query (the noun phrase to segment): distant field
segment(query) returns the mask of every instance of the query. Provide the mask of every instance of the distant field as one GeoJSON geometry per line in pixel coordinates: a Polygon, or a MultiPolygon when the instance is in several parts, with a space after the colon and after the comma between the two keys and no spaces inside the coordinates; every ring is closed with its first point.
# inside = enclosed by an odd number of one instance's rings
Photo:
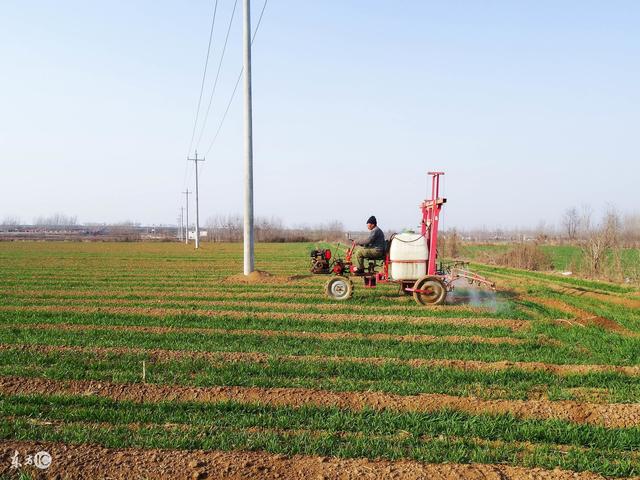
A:
{"type": "MultiPolygon", "coordinates": [[[[241,244],[203,244],[199,251],[178,243],[73,243],[17,242],[0,244],[0,476],[16,477],[8,459],[14,452],[31,453],[43,449],[53,454],[49,475],[124,478],[300,478],[304,477],[385,478],[596,478],[640,475],[640,292],[631,286],[476,264],[475,270],[498,282],[498,293],[476,306],[459,303],[430,308],[418,306],[391,284],[365,290],[358,281],[352,301],[333,303],[323,295],[324,276],[287,278],[308,273],[308,244],[258,244],[257,267],[276,276],[261,283],[241,283],[235,276],[242,268],[241,244]]],[[[567,269],[577,252],[571,247],[547,247],[559,270],[567,269]]],[[[476,259],[484,247],[473,246],[463,251],[476,259]]],[[[625,261],[638,261],[638,250],[625,252],[625,261]]],[[[26,479],[38,472],[31,466],[21,467],[26,479]]]]}

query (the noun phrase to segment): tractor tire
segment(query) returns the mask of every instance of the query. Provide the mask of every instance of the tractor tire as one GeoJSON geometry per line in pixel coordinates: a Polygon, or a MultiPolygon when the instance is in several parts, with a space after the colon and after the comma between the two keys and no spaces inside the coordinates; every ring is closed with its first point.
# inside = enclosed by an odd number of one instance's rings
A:
{"type": "Polygon", "coordinates": [[[325,288],[325,292],[328,297],[333,300],[342,301],[349,300],[353,294],[353,283],[349,278],[342,276],[333,276],[327,281],[325,288]]]}
{"type": "Polygon", "coordinates": [[[416,281],[413,288],[417,290],[427,290],[430,292],[426,293],[414,292],[413,295],[414,299],[418,304],[426,306],[435,305],[441,305],[445,302],[447,291],[443,282],[437,277],[427,275],[420,278],[416,281]]]}

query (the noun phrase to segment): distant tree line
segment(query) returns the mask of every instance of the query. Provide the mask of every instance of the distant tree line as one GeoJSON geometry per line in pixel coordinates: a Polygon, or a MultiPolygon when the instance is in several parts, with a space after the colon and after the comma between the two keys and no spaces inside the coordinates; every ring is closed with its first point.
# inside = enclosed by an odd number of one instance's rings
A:
{"type": "Polygon", "coordinates": [[[553,266],[549,254],[540,247],[544,245],[571,245],[579,249],[580,254],[575,263],[571,266],[571,270],[590,277],[621,281],[631,278],[640,280],[640,265],[635,265],[623,261],[624,250],[640,248],[640,214],[621,215],[613,206],[609,208],[597,219],[590,207],[577,208],[573,206],[565,211],[557,228],[541,224],[533,229],[479,229],[466,231],[450,230],[443,233],[439,249],[446,258],[456,258],[464,255],[464,244],[508,244],[512,246],[505,252],[485,250],[478,260],[499,265],[534,270],[550,270],[553,266]]]}
{"type": "MultiPolygon", "coordinates": [[[[342,224],[336,221],[309,226],[286,227],[280,218],[264,218],[258,217],[254,222],[255,238],[257,242],[306,242],[326,240],[328,241],[342,239],[345,235],[345,230],[342,224]]],[[[205,228],[207,232],[207,240],[214,242],[242,242],[244,233],[243,218],[239,215],[228,215],[226,216],[210,216],[205,223],[205,228]]]]}

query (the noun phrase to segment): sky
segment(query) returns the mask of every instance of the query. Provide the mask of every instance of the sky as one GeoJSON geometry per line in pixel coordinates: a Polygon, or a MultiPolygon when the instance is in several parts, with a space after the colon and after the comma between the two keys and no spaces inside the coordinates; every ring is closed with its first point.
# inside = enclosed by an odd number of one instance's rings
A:
{"type": "MultiPolygon", "coordinates": [[[[557,224],[566,208],[587,205],[598,211],[613,205],[622,213],[640,212],[640,1],[515,0],[491,1],[269,0],[253,48],[254,166],[256,216],[280,218],[289,226],[311,225],[336,220],[351,229],[360,229],[373,213],[384,230],[416,227],[420,218],[418,206],[426,196],[427,170],[444,170],[443,193],[448,200],[442,218],[444,228],[502,228],[557,224]]],[[[80,1],[4,0],[0,20],[0,220],[13,215],[30,224],[36,217],[60,213],[77,216],[80,222],[136,221],[145,224],[174,224],[184,203],[183,189],[194,189],[193,164],[186,161],[196,147],[205,160],[200,169],[200,219],[243,212],[242,94],[240,89],[211,147],[242,65],[241,3],[237,3],[224,58],[219,61],[235,0],[219,0],[203,99],[193,147],[189,152],[215,0],[170,1],[154,0],[95,2],[80,1]],[[202,123],[219,64],[220,75],[206,125],[202,123]]],[[[252,0],[254,28],[264,1],[252,0]]]]}

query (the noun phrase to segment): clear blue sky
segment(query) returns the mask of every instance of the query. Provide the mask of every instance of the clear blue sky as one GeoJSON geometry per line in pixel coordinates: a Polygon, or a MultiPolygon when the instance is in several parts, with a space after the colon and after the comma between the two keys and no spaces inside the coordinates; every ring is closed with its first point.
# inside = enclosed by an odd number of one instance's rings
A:
{"type": "MultiPolygon", "coordinates": [[[[338,220],[350,228],[362,227],[369,214],[376,213],[383,229],[416,225],[429,169],[445,169],[445,227],[512,226],[556,223],[566,207],[589,204],[597,210],[611,203],[626,213],[640,210],[640,1],[442,1],[270,0],[254,48],[254,108],[256,215],[281,217],[288,225],[338,220]]],[[[213,1],[3,1],[0,25],[0,163],[0,218],[13,214],[28,222],[40,215],[63,212],[84,221],[173,223],[178,215],[185,178],[186,158],[200,85],[213,1]]],[[[201,173],[201,217],[242,212],[242,114],[238,96],[201,173]]],[[[240,11],[238,7],[210,118],[198,151],[207,151],[241,66],[240,11]]],[[[212,84],[233,0],[220,0],[206,98],[212,84]]],[[[252,3],[256,15],[263,1],[252,3]]]]}

